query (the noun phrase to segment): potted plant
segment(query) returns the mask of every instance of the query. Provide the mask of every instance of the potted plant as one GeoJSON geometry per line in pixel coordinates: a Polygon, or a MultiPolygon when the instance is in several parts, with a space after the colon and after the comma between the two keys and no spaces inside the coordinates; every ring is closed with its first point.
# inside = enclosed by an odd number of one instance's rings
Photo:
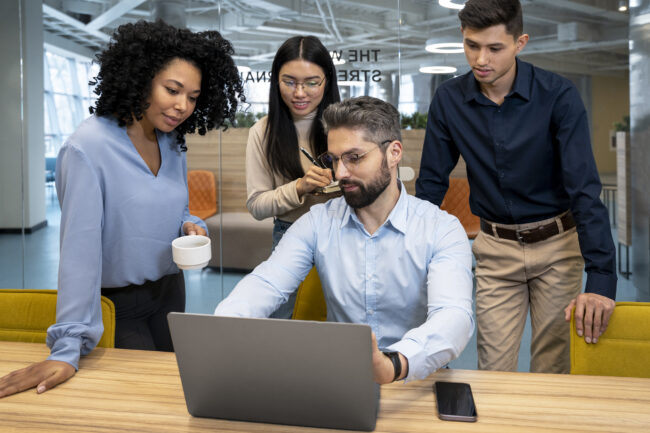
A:
{"type": "Polygon", "coordinates": [[[630,132],[630,115],[624,115],[621,122],[613,122],[613,130],[610,130],[610,150],[616,150],[617,146],[617,141],[621,140],[625,140],[626,135],[630,132]],[[618,139],[619,134],[620,133],[624,134],[618,139]]]}
{"type": "Polygon", "coordinates": [[[423,114],[418,112],[416,112],[411,115],[405,114],[401,114],[401,125],[402,129],[425,129],[427,121],[427,114],[423,114]]]}

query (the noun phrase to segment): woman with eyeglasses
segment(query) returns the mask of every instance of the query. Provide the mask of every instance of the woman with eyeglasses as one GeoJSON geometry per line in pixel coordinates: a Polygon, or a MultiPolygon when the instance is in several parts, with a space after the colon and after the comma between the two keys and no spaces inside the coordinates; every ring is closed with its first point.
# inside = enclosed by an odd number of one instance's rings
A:
{"type": "MultiPolygon", "coordinates": [[[[332,195],[314,195],[316,189],[332,183],[332,172],[318,163],[316,158],[327,151],[327,138],[321,123],[322,112],[331,104],[340,101],[335,68],[329,52],[317,38],[312,36],[295,36],[284,42],[273,59],[269,101],[269,113],[252,127],[249,133],[246,155],[247,208],[257,220],[274,216],[273,243],[274,249],[291,224],[309,210],[311,206],[328,200],[332,195]]],[[[293,297],[276,311],[272,317],[290,319],[295,301],[295,292],[293,297]]]]}

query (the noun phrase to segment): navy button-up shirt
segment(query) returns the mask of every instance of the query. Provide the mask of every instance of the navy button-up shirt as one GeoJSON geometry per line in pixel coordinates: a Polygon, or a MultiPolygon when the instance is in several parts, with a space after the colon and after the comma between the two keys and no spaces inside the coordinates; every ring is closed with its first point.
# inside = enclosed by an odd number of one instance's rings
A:
{"type": "Polygon", "coordinates": [[[616,291],[615,250],[612,239],[607,210],[600,199],[601,185],[592,151],[586,110],[574,85],[567,79],[517,59],[517,73],[513,88],[500,106],[481,94],[480,88],[471,71],[464,75],[447,81],[438,88],[430,107],[419,177],[416,183],[416,196],[440,205],[448,188],[448,177],[462,153],[467,165],[467,174],[470,187],[470,208],[475,215],[497,223],[520,224],[546,219],[571,209],[575,219],[587,276],[586,291],[600,294],[614,299],[616,291]]]}

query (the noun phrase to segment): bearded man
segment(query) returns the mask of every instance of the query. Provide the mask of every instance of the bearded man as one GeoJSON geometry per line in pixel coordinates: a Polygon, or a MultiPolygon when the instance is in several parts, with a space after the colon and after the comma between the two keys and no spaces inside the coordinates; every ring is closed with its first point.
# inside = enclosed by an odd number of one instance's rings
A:
{"type": "Polygon", "coordinates": [[[473,333],[471,252],[466,233],[457,219],[428,202],[409,195],[396,175],[402,152],[399,112],[389,103],[370,97],[358,97],[331,105],[324,111],[323,120],[328,136],[328,152],[318,158],[332,169],[344,195],[313,207],[290,227],[268,260],[240,281],[229,296],[216,307],[215,315],[251,317],[268,317],[295,291],[312,267],[316,266],[325,296],[329,321],[369,324],[373,332],[373,372],[376,383],[382,384],[402,379],[409,380],[422,379],[460,355],[473,333]]]}

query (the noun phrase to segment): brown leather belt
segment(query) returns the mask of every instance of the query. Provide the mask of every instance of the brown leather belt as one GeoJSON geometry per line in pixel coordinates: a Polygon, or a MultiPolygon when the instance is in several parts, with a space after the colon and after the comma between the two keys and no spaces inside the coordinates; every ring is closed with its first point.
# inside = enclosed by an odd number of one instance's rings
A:
{"type": "MultiPolygon", "coordinates": [[[[492,236],[509,240],[517,241],[523,244],[528,244],[542,241],[560,233],[560,228],[557,222],[553,221],[543,225],[529,229],[523,230],[518,230],[510,229],[497,225],[494,226],[496,235],[491,224],[481,219],[480,226],[482,231],[492,236]]],[[[560,219],[562,226],[564,232],[576,226],[575,222],[570,212],[566,212],[560,219]]]]}

